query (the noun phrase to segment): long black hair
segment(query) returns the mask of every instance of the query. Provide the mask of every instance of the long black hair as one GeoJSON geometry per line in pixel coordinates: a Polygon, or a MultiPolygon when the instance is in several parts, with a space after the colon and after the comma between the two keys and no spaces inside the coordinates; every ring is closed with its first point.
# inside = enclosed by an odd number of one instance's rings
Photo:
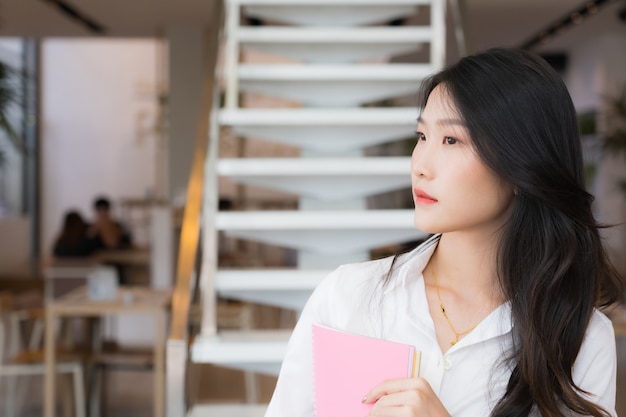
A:
{"type": "Polygon", "coordinates": [[[492,417],[523,417],[536,410],[543,416],[563,416],[565,408],[582,415],[607,416],[607,412],[587,399],[573,381],[571,371],[583,341],[586,329],[594,309],[616,303],[623,295],[623,284],[618,274],[607,258],[591,208],[593,197],[585,191],[582,151],[575,110],[567,89],[560,77],[543,59],[521,50],[494,49],[462,59],[423,82],[417,104],[423,109],[431,92],[439,85],[449,93],[469,132],[478,155],[489,168],[515,190],[512,213],[503,231],[497,255],[498,278],[503,294],[511,304],[515,341],[512,356],[514,367],[506,392],[492,412],[492,417]]]}

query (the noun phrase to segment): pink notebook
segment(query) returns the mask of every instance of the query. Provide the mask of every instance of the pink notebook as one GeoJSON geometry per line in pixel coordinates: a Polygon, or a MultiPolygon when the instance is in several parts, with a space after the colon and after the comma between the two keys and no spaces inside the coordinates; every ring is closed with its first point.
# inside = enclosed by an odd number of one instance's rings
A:
{"type": "Polygon", "coordinates": [[[313,355],[315,402],[315,417],[362,417],[368,413],[372,405],[361,403],[362,398],[376,385],[386,379],[419,376],[420,352],[410,345],[349,333],[313,324],[313,355]]]}

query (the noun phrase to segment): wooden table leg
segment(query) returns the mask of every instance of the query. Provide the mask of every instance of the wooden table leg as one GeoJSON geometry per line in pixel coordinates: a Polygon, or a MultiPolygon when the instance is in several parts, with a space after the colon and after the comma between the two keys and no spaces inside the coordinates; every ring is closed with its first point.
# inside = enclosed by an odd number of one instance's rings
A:
{"type": "MultiPolygon", "coordinates": [[[[86,378],[88,390],[88,404],[89,416],[94,417],[100,417],[102,405],[102,383],[102,376],[95,363],[90,359],[86,374],[86,378]]],[[[91,355],[96,355],[102,351],[101,322],[103,317],[97,316],[86,318],[86,324],[85,339],[90,350],[91,355]]]]}
{"type": "Polygon", "coordinates": [[[55,409],[55,367],[55,320],[56,322],[54,311],[52,308],[46,308],[45,341],[45,367],[46,365],[44,383],[44,417],[54,417],[55,409]]]}
{"type": "Polygon", "coordinates": [[[154,417],[164,417],[165,401],[165,362],[164,358],[165,352],[165,311],[159,311],[155,316],[156,329],[154,351],[154,417]]]}

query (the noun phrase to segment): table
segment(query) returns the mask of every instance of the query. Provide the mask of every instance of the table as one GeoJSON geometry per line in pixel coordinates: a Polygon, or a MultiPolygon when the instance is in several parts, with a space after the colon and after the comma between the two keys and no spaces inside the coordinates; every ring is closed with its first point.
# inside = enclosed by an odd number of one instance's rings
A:
{"type": "Polygon", "coordinates": [[[96,270],[99,265],[97,261],[90,257],[88,258],[56,258],[52,259],[44,265],[43,274],[45,282],[45,302],[52,302],[55,298],[55,285],[57,280],[78,279],[86,280],[90,274],[96,270]]]}
{"type": "Polygon", "coordinates": [[[164,417],[165,407],[164,401],[165,395],[165,346],[166,318],[171,299],[171,290],[158,290],[142,287],[121,287],[118,293],[117,299],[108,301],[92,300],[88,298],[86,287],[80,287],[55,300],[49,300],[46,307],[45,346],[45,363],[46,367],[44,384],[44,417],[54,417],[55,401],[55,337],[54,333],[56,320],[62,317],[98,317],[109,315],[126,313],[149,314],[154,316],[156,331],[153,348],[154,352],[154,403],[153,416],[158,417],[164,417]]]}
{"type": "Polygon", "coordinates": [[[76,258],[52,258],[46,261],[43,267],[43,274],[46,283],[45,288],[45,297],[48,301],[54,299],[54,291],[55,281],[62,279],[85,279],[100,266],[107,264],[115,264],[127,267],[148,267],[150,264],[150,250],[145,248],[132,247],[134,248],[99,251],[88,257],[76,258]]]}

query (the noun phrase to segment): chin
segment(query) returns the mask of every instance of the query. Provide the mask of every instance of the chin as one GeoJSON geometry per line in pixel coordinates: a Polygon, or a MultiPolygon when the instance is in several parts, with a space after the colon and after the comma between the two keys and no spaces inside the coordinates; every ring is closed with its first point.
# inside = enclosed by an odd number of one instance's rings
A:
{"type": "Polygon", "coordinates": [[[440,233],[440,231],[436,226],[422,218],[419,218],[417,213],[415,213],[414,218],[414,226],[419,230],[426,233],[433,234],[440,233]]]}

